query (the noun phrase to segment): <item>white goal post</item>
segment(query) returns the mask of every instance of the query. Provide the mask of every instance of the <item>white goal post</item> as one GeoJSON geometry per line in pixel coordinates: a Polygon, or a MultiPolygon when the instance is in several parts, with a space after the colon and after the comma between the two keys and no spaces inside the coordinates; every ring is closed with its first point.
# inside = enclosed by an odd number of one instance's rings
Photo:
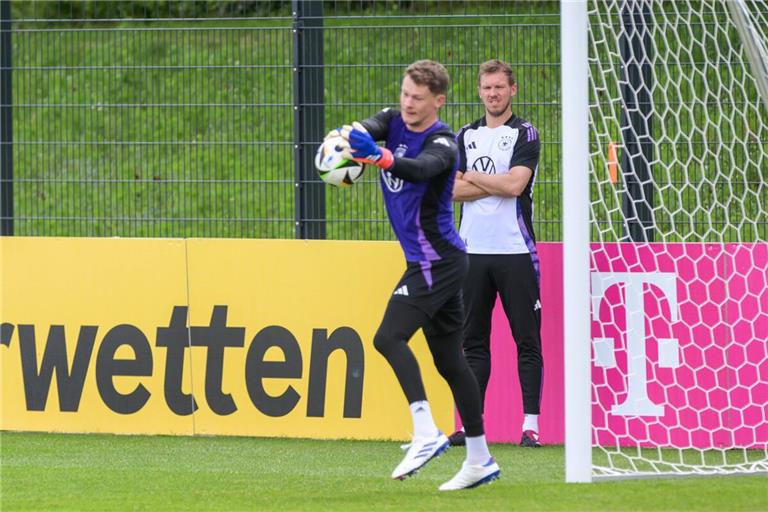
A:
{"type": "Polygon", "coordinates": [[[768,3],[758,0],[561,0],[561,73],[563,118],[563,233],[566,482],[588,482],[596,479],[768,473],[768,3]]]}

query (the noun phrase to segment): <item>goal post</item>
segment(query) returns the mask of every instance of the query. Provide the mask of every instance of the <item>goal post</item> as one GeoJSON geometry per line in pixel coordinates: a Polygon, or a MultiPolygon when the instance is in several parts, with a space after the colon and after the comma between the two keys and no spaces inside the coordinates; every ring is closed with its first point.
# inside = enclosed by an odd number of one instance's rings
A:
{"type": "Polygon", "coordinates": [[[563,140],[563,242],[565,362],[566,481],[587,482],[595,479],[757,473],[768,472],[768,100],[765,95],[768,4],[758,0],[682,0],[675,2],[644,0],[562,0],[561,5],[563,140]]]}
{"type": "MultiPolygon", "coordinates": [[[[588,115],[587,8],[586,0],[561,2],[561,72],[563,115],[563,132],[569,135],[563,139],[563,173],[564,249],[569,255],[563,262],[563,287],[565,296],[587,297],[589,292],[589,158],[588,115]]],[[[589,302],[564,300],[564,327],[565,413],[566,432],[565,438],[566,482],[588,482],[591,478],[591,435],[590,382],[588,378],[590,364],[589,302]]]]}

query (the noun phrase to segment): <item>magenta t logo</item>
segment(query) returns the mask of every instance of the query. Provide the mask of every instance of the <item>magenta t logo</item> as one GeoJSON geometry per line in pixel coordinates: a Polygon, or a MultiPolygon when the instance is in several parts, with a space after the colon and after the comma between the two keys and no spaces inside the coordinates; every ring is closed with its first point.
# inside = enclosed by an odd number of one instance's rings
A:
{"type": "MultiPolygon", "coordinates": [[[[616,272],[592,272],[591,279],[592,319],[599,322],[599,307],[609,287],[622,283],[625,287],[627,362],[627,394],[624,402],[612,406],[611,413],[615,415],[630,416],[663,416],[664,407],[651,401],[648,396],[647,389],[645,313],[643,295],[643,285],[647,284],[659,288],[670,303],[671,321],[678,321],[678,308],[675,273],[658,272],[648,273],[616,272]]],[[[615,367],[615,338],[593,338],[594,364],[599,367],[610,368],[615,367]]],[[[659,367],[674,368],[680,366],[679,355],[679,344],[677,338],[658,339],[659,367]]]]}

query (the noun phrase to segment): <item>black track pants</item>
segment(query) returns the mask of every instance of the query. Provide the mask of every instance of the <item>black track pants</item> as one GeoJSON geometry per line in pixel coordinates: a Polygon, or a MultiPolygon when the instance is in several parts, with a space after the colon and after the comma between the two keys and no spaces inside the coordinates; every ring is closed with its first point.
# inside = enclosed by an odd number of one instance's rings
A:
{"type": "Polygon", "coordinates": [[[541,323],[541,308],[538,278],[529,254],[495,255],[485,255],[471,254],[468,274],[464,284],[463,294],[466,311],[466,320],[464,326],[464,352],[479,384],[483,405],[491,370],[490,340],[492,312],[498,292],[517,347],[518,359],[518,370],[525,414],[540,414],[543,364],[540,333],[541,323]]]}

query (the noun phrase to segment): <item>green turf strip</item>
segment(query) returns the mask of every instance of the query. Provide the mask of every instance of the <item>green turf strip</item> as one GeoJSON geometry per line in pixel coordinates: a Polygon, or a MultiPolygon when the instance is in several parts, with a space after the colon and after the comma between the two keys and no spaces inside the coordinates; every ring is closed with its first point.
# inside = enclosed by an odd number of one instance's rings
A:
{"type": "Polygon", "coordinates": [[[445,493],[436,489],[457,471],[464,456],[464,448],[453,448],[425,468],[419,475],[403,482],[390,480],[389,475],[403,454],[396,442],[328,441],[223,437],[187,437],[37,434],[4,432],[0,436],[1,471],[0,476],[0,510],[285,510],[437,510],[441,511],[548,510],[768,510],[768,477],[750,476],[612,481],[592,484],[564,484],[564,451],[561,446],[525,449],[509,445],[495,445],[491,448],[503,471],[501,480],[475,490],[445,493]]]}

